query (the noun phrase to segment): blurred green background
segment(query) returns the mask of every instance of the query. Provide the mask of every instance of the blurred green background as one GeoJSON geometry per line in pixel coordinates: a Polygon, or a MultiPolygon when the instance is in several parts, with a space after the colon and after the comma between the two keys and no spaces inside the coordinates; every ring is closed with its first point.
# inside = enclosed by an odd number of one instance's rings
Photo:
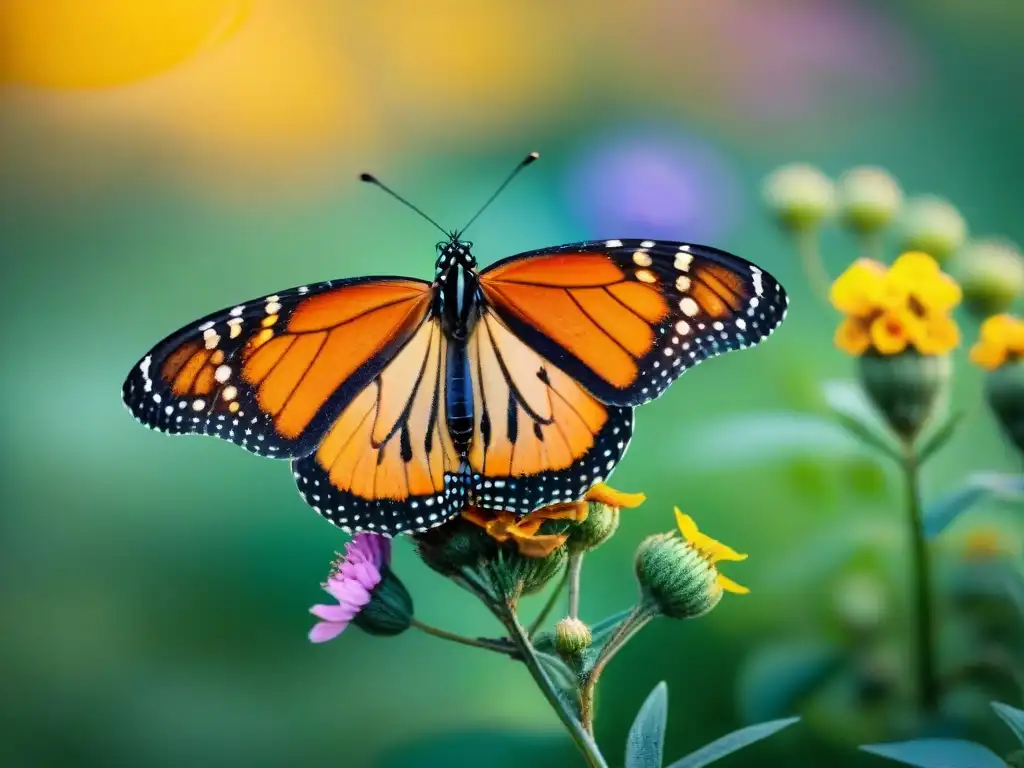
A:
{"type": "MultiPolygon", "coordinates": [[[[789,573],[852,523],[876,523],[896,538],[874,558],[894,573],[893,625],[903,616],[903,523],[897,477],[852,444],[826,435],[807,450],[797,422],[763,416],[820,410],[822,379],[850,377],[854,366],[830,342],[836,315],[813,297],[787,242],[760,207],[760,179],[779,163],[809,160],[833,175],[860,162],[885,165],[909,192],[941,193],[959,206],[974,232],[1023,240],[1024,102],[1016,96],[1024,73],[1024,5],[998,0],[915,0],[897,4],[859,0],[641,0],[637,3],[452,0],[367,4],[324,0],[0,2],[0,195],[3,505],[0,521],[0,763],[4,766],[562,766],[579,761],[555,717],[520,666],[412,632],[382,641],[355,631],[317,648],[305,639],[329,560],[346,538],[301,503],[286,467],[209,439],[170,440],[136,425],[118,401],[122,379],[150,345],[195,316],[282,288],[342,276],[385,273],[430,277],[438,232],[355,177],[370,169],[449,227],[460,226],[526,151],[543,155],[475,226],[470,235],[482,264],[519,251],[594,237],[663,237],[709,243],[751,258],[777,276],[792,294],[791,318],[765,346],[703,365],[638,414],[637,435],[612,484],[649,495],[644,507],[624,513],[619,535],[585,562],[583,618],[594,621],[634,601],[631,554],[644,535],[672,528],[672,504],[694,515],[703,529],[751,556],[728,573],[753,589],[697,623],[657,622],[634,641],[603,678],[597,729],[607,756],[617,761],[633,714],[657,680],[671,685],[668,756],[680,755],[742,724],[737,681],[749,655],[774,638],[816,637],[835,597],[831,580],[789,573]]],[[[926,473],[926,495],[949,490],[971,471],[1021,468],[979,402],[980,375],[960,348],[955,399],[978,406],[926,473]]],[[[726,764],[873,765],[843,743],[847,719],[826,713],[738,756],[726,764]]],[[[471,635],[496,632],[482,609],[419,563],[407,541],[397,543],[395,559],[423,620],[471,635]]],[[[990,506],[958,521],[944,544],[951,552],[980,520],[1020,535],[1020,517],[990,506]]],[[[823,247],[833,277],[858,254],[846,238],[829,231],[823,247]]],[[[966,344],[977,331],[964,319],[966,344]]]]}

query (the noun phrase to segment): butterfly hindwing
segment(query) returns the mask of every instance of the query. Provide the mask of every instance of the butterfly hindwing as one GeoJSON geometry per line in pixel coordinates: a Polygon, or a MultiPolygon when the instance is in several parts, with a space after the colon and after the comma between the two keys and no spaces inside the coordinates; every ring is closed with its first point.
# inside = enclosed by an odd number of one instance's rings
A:
{"type": "Polygon", "coordinates": [[[293,461],[293,470],[301,495],[318,513],[345,530],[364,530],[387,535],[432,528],[460,512],[465,496],[465,475],[459,472],[460,461],[448,433],[445,408],[445,367],[447,342],[438,319],[433,317],[423,321],[401,350],[331,423],[315,453],[293,461]]]}
{"type": "Polygon", "coordinates": [[[592,485],[607,477],[626,451],[632,432],[632,407],[609,406],[596,399],[571,377],[520,339],[495,312],[484,309],[467,344],[473,387],[475,425],[467,459],[471,471],[469,499],[474,506],[523,514],[548,504],[581,499],[592,485]]]}
{"type": "Polygon", "coordinates": [[[177,331],[155,346],[134,368],[123,385],[122,398],[134,417],[147,426],[171,434],[206,434],[229,440],[259,455],[283,459],[308,454],[318,445],[330,420],[375,377],[427,316],[433,296],[428,282],[404,278],[359,278],[300,287],[251,301],[208,316],[177,331]]]}
{"type": "Polygon", "coordinates": [[[580,243],[521,254],[489,266],[480,275],[481,290],[489,305],[523,341],[560,367],[603,403],[624,406],[638,406],[659,396],[683,372],[712,356],[758,344],[782,322],[787,308],[786,292],[770,274],[743,259],[710,247],[682,243],[633,240],[610,240],[580,243]]]}

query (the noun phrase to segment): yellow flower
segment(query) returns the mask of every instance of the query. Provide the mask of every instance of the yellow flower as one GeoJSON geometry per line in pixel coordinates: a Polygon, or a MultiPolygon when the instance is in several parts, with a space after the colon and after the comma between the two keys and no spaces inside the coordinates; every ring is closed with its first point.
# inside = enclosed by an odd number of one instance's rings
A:
{"type": "Polygon", "coordinates": [[[870,259],[860,259],[855,262],[833,283],[830,293],[830,301],[838,310],[851,317],[868,317],[877,309],[879,301],[884,289],[885,275],[885,266],[870,259]]]}
{"type": "Polygon", "coordinates": [[[934,314],[926,317],[920,324],[913,344],[922,355],[943,355],[948,353],[958,346],[960,339],[959,329],[954,321],[947,314],[934,314]]]}
{"type": "MultiPolygon", "coordinates": [[[[720,561],[742,561],[747,558],[747,554],[741,554],[729,547],[699,531],[695,521],[688,515],[684,514],[676,507],[674,511],[678,527],[683,537],[701,556],[708,564],[713,566],[720,561]]],[[[738,594],[749,594],[749,589],[740,585],[723,575],[715,568],[717,584],[724,590],[738,594]]]]}
{"type": "Polygon", "coordinates": [[[974,363],[988,370],[993,370],[1024,355],[1024,320],[1007,314],[1001,314],[989,318],[981,325],[979,342],[971,349],[970,356],[974,363]]]}
{"type": "Polygon", "coordinates": [[[888,274],[891,279],[904,285],[910,295],[926,309],[935,312],[948,312],[960,303],[962,296],[960,287],[955,280],[941,271],[936,261],[928,254],[918,251],[911,251],[903,254],[895,261],[888,274]]]}

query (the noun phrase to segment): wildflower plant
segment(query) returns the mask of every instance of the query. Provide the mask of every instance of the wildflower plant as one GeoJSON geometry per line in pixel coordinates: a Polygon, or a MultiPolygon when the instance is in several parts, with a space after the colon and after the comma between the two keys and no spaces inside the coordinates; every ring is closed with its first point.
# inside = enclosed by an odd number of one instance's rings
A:
{"type": "MultiPolygon", "coordinates": [[[[1004,312],[1024,293],[1024,260],[1015,248],[996,240],[968,241],[966,221],[949,202],[933,196],[904,197],[897,181],[880,168],[858,168],[843,174],[835,188],[837,220],[856,241],[860,255],[833,280],[817,248],[823,215],[809,225],[807,217],[779,208],[797,203],[768,193],[765,204],[800,255],[808,282],[840,315],[833,337],[835,348],[856,361],[856,383],[829,383],[824,390],[833,421],[880,459],[898,466],[903,488],[901,496],[905,533],[902,539],[872,532],[861,538],[849,524],[836,525],[828,544],[814,547],[821,555],[801,564],[814,580],[835,584],[835,616],[850,639],[845,647],[827,641],[791,652],[778,648],[756,656],[741,678],[741,697],[747,712],[763,718],[792,706],[852,670],[861,695],[912,701],[918,725],[936,724],[945,700],[978,660],[938,658],[970,647],[970,642],[947,642],[950,628],[938,616],[963,580],[949,575],[977,571],[980,559],[941,545],[943,531],[964,512],[987,499],[1019,505],[1024,498],[1024,474],[974,473],[946,495],[925,501],[921,488],[921,468],[957,434],[965,414],[950,407],[950,390],[956,367],[954,356],[968,330],[962,330],[956,314],[962,304],[976,317],[996,308],[1005,313],[985,320],[969,357],[985,371],[985,399],[1007,438],[1024,456],[1024,322],[1004,312]],[[905,692],[898,684],[900,662],[880,664],[895,649],[885,630],[893,624],[886,611],[893,599],[885,585],[886,575],[909,580],[912,610],[910,623],[911,685],[905,692]],[[964,568],[950,570],[939,554],[958,561],[964,568]],[[907,565],[909,573],[898,574],[890,564],[907,565]]],[[[1024,569],[1011,558],[984,558],[999,574],[994,595],[1004,604],[1015,604],[1020,619],[1024,619],[1024,569]]],[[[799,166],[820,191],[828,178],[809,166],[799,166]]],[[[1024,679],[1011,650],[1006,679],[1024,679]]],[[[940,762],[907,762],[914,765],[969,765],[937,754],[940,762]]],[[[793,165],[772,174],[766,192],[793,165]]]]}
{"type": "MultiPolygon", "coordinates": [[[[429,567],[481,602],[497,620],[502,632],[494,637],[465,637],[425,623],[415,616],[412,596],[391,569],[392,540],[372,533],[359,533],[334,563],[324,589],[336,603],[314,605],[311,611],[318,620],[310,632],[311,642],[331,641],[351,625],[381,637],[416,629],[444,640],[499,654],[523,664],[591,767],[605,768],[609,765],[594,739],[594,710],[600,676],[619,651],[649,623],[657,618],[690,619],[708,614],[728,591],[742,595],[749,591],[719,572],[720,563],[747,558],[700,531],[692,518],[676,510],[677,531],[649,536],[638,548],[634,566],[639,589],[636,606],[590,625],[579,614],[583,556],[608,540],[616,531],[621,510],[641,505],[644,495],[622,493],[598,483],[582,502],[553,505],[522,517],[474,509],[415,538],[416,552],[429,567]],[[531,622],[521,617],[525,600],[553,581],[558,584],[531,622]],[[567,612],[548,630],[548,619],[567,594],[567,612]]],[[[665,683],[660,683],[639,712],[627,743],[626,765],[635,768],[662,768],[667,708],[665,683]]],[[[796,722],[792,717],[742,729],[724,737],[673,764],[669,768],[698,768],[796,722]]]]}

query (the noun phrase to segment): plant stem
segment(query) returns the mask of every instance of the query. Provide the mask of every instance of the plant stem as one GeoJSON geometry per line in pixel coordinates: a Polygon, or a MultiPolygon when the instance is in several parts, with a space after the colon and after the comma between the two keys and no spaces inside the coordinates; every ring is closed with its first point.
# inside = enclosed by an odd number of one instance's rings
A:
{"type": "Polygon", "coordinates": [[[594,704],[597,683],[603,670],[622,647],[644,627],[656,614],[646,606],[640,604],[623,621],[619,628],[603,647],[600,654],[582,682],[580,696],[580,709],[583,726],[589,733],[593,733],[594,704]]]}
{"type": "Polygon", "coordinates": [[[933,608],[933,596],[931,587],[930,558],[923,523],[923,513],[919,485],[919,463],[912,441],[904,443],[904,457],[903,464],[912,551],[914,603],[916,608],[915,639],[917,690],[919,707],[924,712],[937,712],[939,704],[939,690],[937,673],[933,608]]]}
{"type": "Polygon", "coordinates": [[[497,609],[494,612],[506,627],[512,641],[518,649],[521,659],[527,667],[538,686],[567,729],[591,768],[609,768],[607,763],[601,754],[589,731],[585,729],[541,665],[531,642],[514,611],[497,609]]]}
{"type": "Polygon", "coordinates": [[[581,571],[583,559],[583,553],[574,553],[569,556],[567,567],[568,593],[568,616],[572,618],[578,618],[579,610],[581,579],[581,571]]]}
{"type": "Polygon", "coordinates": [[[414,618],[411,623],[412,626],[426,633],[435,637],[460,644],[492,651],[505,655],[516,655],[516,649],[508,640],[495,640],[484,638],[473,638],[464,636],[441,629],[425,623],[414,618]]]}
{"type": "Polygon", "coordinates": [[[831,284],[830,278],[822,260],[819,245],[819,233],[817,229],[813,229],[806,231],[801,231],[794,234],[796,241],[796,247],[806,276],[815,294],[827,303],[831,284]]]}
{"type": "Polygon", "coordinates": [[[528,635],[531,641],[542,627],[545,621],[557,603],[565,587],[569,580],[569,572],[567,568],[563,573],[562,577],[538,615],[530,625],[528,631],[528,635]]]}

